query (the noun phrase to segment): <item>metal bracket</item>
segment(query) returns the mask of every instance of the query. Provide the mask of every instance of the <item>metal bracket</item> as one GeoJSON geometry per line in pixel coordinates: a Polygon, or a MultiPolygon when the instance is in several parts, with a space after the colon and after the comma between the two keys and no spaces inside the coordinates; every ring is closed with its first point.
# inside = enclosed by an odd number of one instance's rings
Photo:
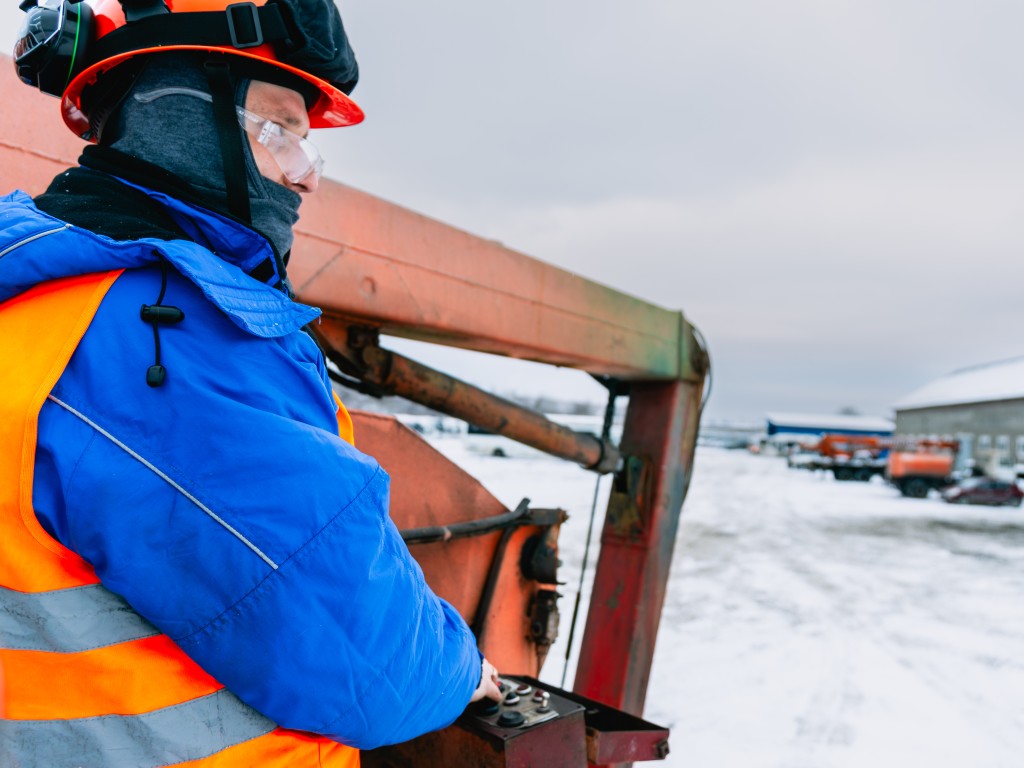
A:
{"type": "Polygon", "coordinates": [[[530,638],[535,645],[538,659],[538,669],[542,666],[550,648],[558,637],[558,628],[560,617],[557,602],[562,595],[553,589],[539,589],[532,597],[528,611],[530,631],[530,638]]]}
{"type": "Polygon", "coordinates": [[[646,497],[647,479],[649,475],[648,462],[637,456],[627,456],[621,469],[615,475],[609,498],[604,536],[613,535],[617,538],[628,540],[634,540],[642,538],[645,528],[645,523],[641,511],[646,497]]]}

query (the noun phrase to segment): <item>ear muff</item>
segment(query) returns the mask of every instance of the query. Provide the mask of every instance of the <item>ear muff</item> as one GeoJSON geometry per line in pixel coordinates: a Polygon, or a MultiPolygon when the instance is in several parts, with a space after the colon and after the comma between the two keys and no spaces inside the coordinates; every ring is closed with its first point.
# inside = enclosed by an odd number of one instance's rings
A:
{"type": "Polygon", "coordinates": [[[60,97],[73,77],[88,65],[87,51],[94,35],[92,8],[85,2],[70,3],[65,0],[24,0],[20,6],[26,13],[14,50],[14,61],[18,77],[24,82],[48,94],[60,97]]]}

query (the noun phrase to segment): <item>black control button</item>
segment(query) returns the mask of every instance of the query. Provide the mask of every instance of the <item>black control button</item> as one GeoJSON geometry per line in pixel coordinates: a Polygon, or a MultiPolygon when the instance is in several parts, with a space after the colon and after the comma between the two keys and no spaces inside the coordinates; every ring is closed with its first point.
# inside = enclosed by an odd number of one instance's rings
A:
{"type": "Polygon", "coordinates": [[[499,705],[498,703],[488,699],[484,699],[477,703],[474,710],[474,714],[485,717],[495,715],[499,710],[499,705]]]}
{"type": "Polygon", "coordinates": [[[506,695],[504,699],[504,703],[509,706],[517,704],[520,702],[520,697],[515,691],[511,691],[506,695]]]}
{"type": "Polygon", "coordinates": [[[497,723],[499,726],[512,728],[521,726],[525,721],[525,716],[521,713],[517,711],[504,711],[498,718],[497,723]]]}
{"type": "Polygon", "coordinates": [[[538,707],[536,711],[540,714],[545,714],[551,711],[551,707],[545,702],[542,706],[538,707]]]}

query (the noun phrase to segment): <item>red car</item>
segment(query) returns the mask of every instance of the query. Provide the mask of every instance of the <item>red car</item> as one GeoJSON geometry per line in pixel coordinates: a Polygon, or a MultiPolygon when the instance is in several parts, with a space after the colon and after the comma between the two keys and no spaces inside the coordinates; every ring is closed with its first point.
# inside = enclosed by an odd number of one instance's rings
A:
{"type": "Polygon", "coordinates": [[[947,488],[942,491],[942,496],[944,500],[950,503],[984,504],[997,506],[1004,505],[1020,506],[1024,498],[1024,494],[1016,483],[984,477],[977,477],[964,480],[958,484],[947,488]]]}

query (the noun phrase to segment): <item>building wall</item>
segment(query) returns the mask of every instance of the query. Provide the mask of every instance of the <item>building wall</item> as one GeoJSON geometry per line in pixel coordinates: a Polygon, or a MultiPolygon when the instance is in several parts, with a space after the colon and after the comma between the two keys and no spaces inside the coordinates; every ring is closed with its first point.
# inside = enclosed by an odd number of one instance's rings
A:
{"type": "Polygon", "coordinates": [[[896,435],[953,437],[961,440],[961,459],[972,458],[978,466],[985,467],[1024,464],[1024,399],[936,407],[896,411],[896,435]]]}

